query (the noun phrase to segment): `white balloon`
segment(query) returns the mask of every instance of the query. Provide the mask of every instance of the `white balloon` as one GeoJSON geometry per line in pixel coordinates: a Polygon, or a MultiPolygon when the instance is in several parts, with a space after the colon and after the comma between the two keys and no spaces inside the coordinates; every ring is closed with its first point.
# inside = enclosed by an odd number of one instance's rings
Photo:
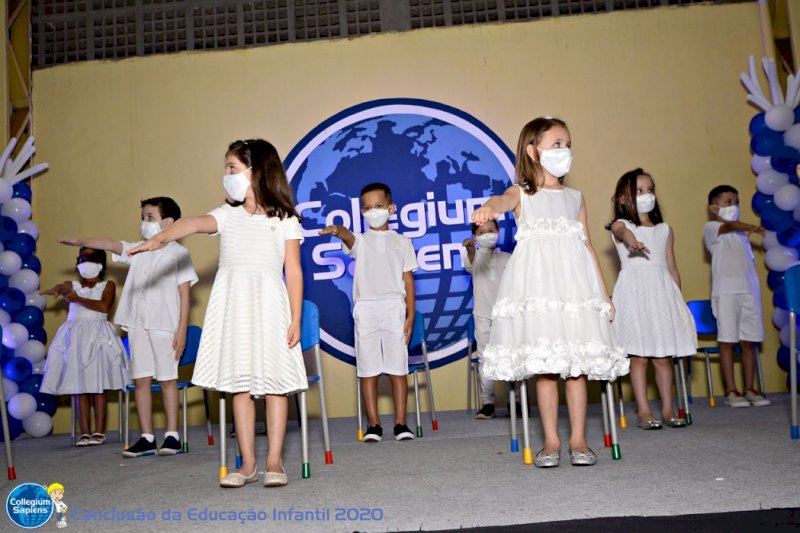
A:
{"type": "Polygon", "coordinates": [[[12,323],[3,328],[2,333],[2,344],[8,348],[12,349],[16,349],[24,344],[28,339],[29,333],[26,327],[17,323],[12,323]]]}
{"type": "Polygon", "coordinates": [[[46,297],[35,291],[26,295],[26,306],[33,306],[37,307],[41,310],[44,310],[46,305],[46,297]]]}
{"type": "Polygon", "coordinates": [[[793,211],[800,203],[800,187],[793,184],[787,184],[780,187],[774,194],[774,199],[776,206],[785,211],[793,211]]]}
{"type": "Polygon", "coordinates": [[[16,252],[10,251],[0,252],[0,274],[10,276],[14,274],[20,270],[22,263],[22,259],[16,252]]]}
{"type": "Polygon", "coordinates": [[[789,183],[789,175],[771,169],[760,172],[756,180],[756,188],[761,192],[768,195],[772,195],[783,186],[789,183]]]}
{"type": "Polygon", "coordinates": [[[790,319],[790,314],[787,310],[776,307],[772,314],[772,321],[776,328],[781,329],[789,323],[790,319]]]}
{"type": "Polygon", "coordinates": [[[13,194],[13,186],[9,184],[6,180],[0,178],[0,203],[6,202],[12,198],[13,194]]]}
{"type": "Polygon", "coordinates": [[[18,289],[27,294],[37,290],[39,287],[40,282],[38,274],[34,271],[29,269],[21,269],[20,271],[9,277],[9,286],[18,289]]]}
{"type": "Polygon", "coordinates": [[[46,350],[44,345],[42,342],[35,339],[30,339],[14,351],[14,356],[21,357],[28,359],[33,364],[37,363],[45,358],[46,354],[46,350]]]}
{"type": "Polygon", "coordinates": [[[15,395],[19,392],[19,385],[11,379],[3,377],[2,382],[3,392],[5,401],[7,402],[15,395]]]}
{"type": "Polygon", "coordinates": [[[33,437],[38,438],[46,436],[51,432],[53,424],[52,419],[46,412],[36,411],[22,422],[24,431],[33,437]]]}
{"type": "Polygon", "coordinates": [[[776,246],[781,246],[777,238],[777,232],[773,231],[766,231],[764,236],[762,240],[762,244],[765,250],[768,250],[776,246]]]}
{"type": "Polygon", "coordinates": [[[800,149],[800,124],[794,124],[786,130],[783,136],[785,144],[796,149],[800,149]]]}
{"type": "Polygon", "coordinates": [[[755,154],[751,158],[751,167],[754,173],[759,174],[771,168],[771,160],[770,156],[762,156],[755,154]]]}
{"type": "Polygon", "coordinates": [[[9,323],[10,325],[12,319],[9,313],[4,310],[5,309],[0,309],[0,326],[2,327],[6,327],[9,323]]]}
{"type": "Polygon", "coordinates": [[[781,246],[776,246],[766,251],[765,260],[767,267],[775,271],[782,272],[786,270],[790,265],[798,260],[798,252],[794,249],[781,246]]]}
{"type": "Polygon", "coordinates": [[[772,131],[783,132],[789,129],[794,123],[794,112],[792,108],[784,105],[779,105],[773,107],[766,111],[765,116],[765,123],[772,131]]]}
{"type": "Polygon", "coordinates": [[[33,370],[32,374],[35,375],[39,375],[44,374],[44,369],[46,365],[46,358],[45,358],[36,363],[33,364],[33,370]]]}
{"type": "Polygon", "coordinates": [[[9,217],[19,224],[30,219],[32,210],[29,202],[22,198],[12,198],[3,204],[0,208],[0,215],[9,217]]]}
{"type": "Polygon", "coordinates": [[[35,239],[38,239],[39,234],[39,230],[37,226],[34,222],[30,220],[26,220],[18,224],[18,233],[24,233],[29,235],[35,239]]]}
{"type": "Polygon", "coordinates": [[[8,413],[19,420],[25,420],[35,412],[38,404],[34,396],[29,393],[24,392],[20,392],[15,394],[8,403],[8,413]]]}

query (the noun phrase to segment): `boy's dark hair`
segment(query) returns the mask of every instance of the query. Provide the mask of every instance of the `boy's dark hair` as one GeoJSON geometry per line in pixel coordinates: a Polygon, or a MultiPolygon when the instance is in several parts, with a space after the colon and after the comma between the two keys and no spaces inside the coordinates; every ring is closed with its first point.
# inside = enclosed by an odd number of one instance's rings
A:
{"type": "Polygon", "coordinates": [[[104,280],[107,266],[107,255],[105,251],[86,247],[80,247],[79,255],[76,261],[76,265],[86,262],[92,262],[101,264],[103,268],[99,275],[98,274],[99,279],[104,280]]]}
{"type": "Polygon", "coordinates": [[[376,191],[383,191],[389,203],[393,202],[392,201],[392,195],[391,190],[388,185],[379,182],[375,182],[364,186],[361,190],[360,197],[369,192],[376,191]]]}
{"type": "Polygon", "coordinates": [[[708,203],[709,205],[713,204],[716,199],[723,194],[728,192],[733,193],[738,195],[738,191],[733,187],[729,185],[720,185],[715,187],[709,192],[708,197],[708,203]]]}
{"type": "MultiPolygon", "coordinates": [[[[613,208],[612,220],[604,227],[609,231],[616,220],[626,220],[637,226],[641,225],[636,201],[637,195],[637,182],[639,176],[647,176],[652,180],[653,186],[653,194],[655,194],[655,183],[651,175],[641,168],[637,168],[623,174],[619,179],[616,186],[614,197],[612,198],[613,208]]],[[[649,214],[649,219],[654,225],[658,225],[664,221],[657,197],[653,209],[649,214]]]]}
{"type": "Polygon", "coordinates": [[[162,219],[171,218],[175,221],[181,218],[181,211],[179,206],[172,198],[166,197],[154,197],[142,200],[141,200],[140,205],[141,209],[145,206],[153,206],[159,209],[162,219]]]}
{"type": "MultiPolygon", "coordinates": [[[[475,234],[480,225],[476,224],[477,223],[472,223],[471,226],[471,230],[473,235],[475,234]]],[[[486,222],[493,222],[498,230],[499,232],[499,224],[496,219],[491,219],[486,222]]]]}

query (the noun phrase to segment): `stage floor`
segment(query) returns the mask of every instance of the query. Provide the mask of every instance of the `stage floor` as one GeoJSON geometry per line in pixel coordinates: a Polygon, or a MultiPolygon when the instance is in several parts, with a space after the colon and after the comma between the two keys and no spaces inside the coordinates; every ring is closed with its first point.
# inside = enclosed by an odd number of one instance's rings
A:
{"type": "MultiPolygon", "coordinates": [[[[600,460],[595,467],[571,467],[566,460],[559,468],[544,470],[522,464],[522,454],[509,452],[509,419],[504,416],[481,422],[461,411],[439,413],[439,432],[431,432],[430,417],[423,416],[424,437],[411,442],[357,443],[354,419],[331,419],[334,465],[324,465],[320,420],[309,421],[312,478],[300,479],[300,428],[290,420],[285,449],[285,466],[291,482],[287,487],[266,490],[259,481],[236,490],[218,487],[219,434],[216,447],[208,447],[204,427],[190,428],[190,453],[171,457],[122,458],[114,432],[102,447],[72,448],[67,434],[13,441],[18,480],[0,482],[3,502],[11,489],[22,482],[63,483],[71,531],[168,531],[209,530],[224,526],[243,531],[275,527],[282,531],[378,531],[451,529],[605,517],[656,516],[800,507],[800,441],[789,440],[788,395],[771,395],[773,406],[748,409],[708,408],[703,398],[698,398],[693,411],[694,424],[688,428],[645,431],[635,428],[633,404],[626,404],[630,427],[619,432],[622,460],[612,461],[610,450],[603,447],[602,421],[599,405],[590,405],[586,433],[600,460]]],[[[531,422],[534,454],[541,445],[541,428],[533,407],[531,422]]],[[[565,457],[568,429],[566,408],[562,407],[560,425],[565,457]]],[[[262,470],[267,438],[257,437],[257,450],[262,470]]],[[[2,516],[0,530],[15,530],[7,516],[2,516]]],[[[228,438],[229,464],[233,463],[234,440],[228,438]]],[[[391,433],[391,417],[383,416],[387,434],[391,433]]]]}

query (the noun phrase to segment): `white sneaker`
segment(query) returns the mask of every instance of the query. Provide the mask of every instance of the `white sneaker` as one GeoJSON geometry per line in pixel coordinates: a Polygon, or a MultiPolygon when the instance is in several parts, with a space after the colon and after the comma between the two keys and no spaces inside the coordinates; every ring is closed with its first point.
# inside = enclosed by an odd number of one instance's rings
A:
{"type": "Polygon", "coordinates": [[[767,399],[759,393],[752,390],[749,390],[745,392],[744,398],[753,406],[759,407],[760,406],[766,406],[771,404],[771,401],[767,399]]]}
{"type": "Polygon", "coordinates": [[[731,391],[726,397],[725,400],[726,405],[735,408],[739,408],[750,407],[750,402],[744,397],[739,394],[735,391],[731,391]]]}

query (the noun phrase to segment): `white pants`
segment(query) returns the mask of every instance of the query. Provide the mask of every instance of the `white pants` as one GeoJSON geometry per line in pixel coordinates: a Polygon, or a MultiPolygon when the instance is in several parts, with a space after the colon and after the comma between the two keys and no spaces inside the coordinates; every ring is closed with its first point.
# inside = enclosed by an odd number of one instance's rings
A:
{"type": "Polygon", "coordinates": [[[147,377],[153,377],[157,381],[166,381],[178,379],[178,364],[172,344],[175,334],[167,331],[155,330],[150,330],[131,328],[128,332],[128,338],[131,355],[132,378],[137,379],[147,377]]]}
{"type": "Polygon", "coordinates": [[[402,299],[390,300],[364,301],[356,302],[353,313],[355,326],[355,346],[358,377],[373,377],[384,373],[390,375],[404,376],[408,374],[408,352],[403,331],[406,318],[406,306],[402,299]]]}
{"type": "MultiPolygon", "coordinates": [[[[485,347],[489,340],[492,321],[491,319],[473,315],[475,327],[475,335],[478,355],[482,356],[485,347]]],[[[482,370],[480,374],[482,397],[482,404],[495,404],[495,381],[484,377],[482,370]]]]}

